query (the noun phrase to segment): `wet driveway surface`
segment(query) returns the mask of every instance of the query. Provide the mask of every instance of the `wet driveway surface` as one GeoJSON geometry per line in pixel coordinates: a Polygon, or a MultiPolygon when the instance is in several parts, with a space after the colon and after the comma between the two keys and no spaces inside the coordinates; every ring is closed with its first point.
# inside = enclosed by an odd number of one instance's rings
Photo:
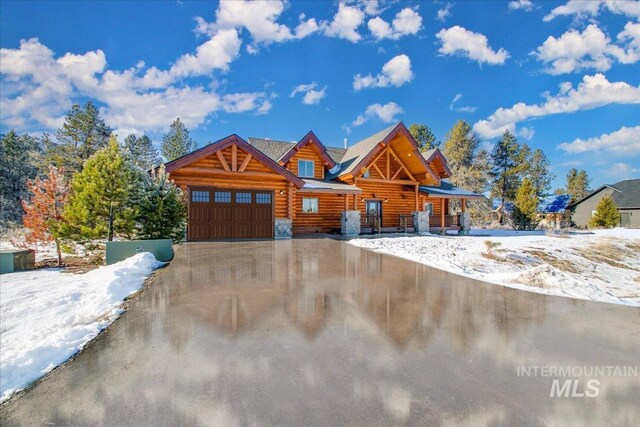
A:
{"type": "Polygon", "coordinates": [[[554,377],[518,375],[518,367],[551,367],[638,366],[640,353],[640,309],[539,295],[466,279],[405,260],[364,250],[331,239],[297,240],[237,243],[194,243],[181,246],[173,262],[117,322],[71,363],[55,372],[31,390],[1,406],[2,425],[275,425],[279,426],[420,424],[425,425],[637,425],[640,420],[640,377],[589,374],[578,378],[578,396],[591,378],[599,381],[596,397],[549,397],[554,377]]]}

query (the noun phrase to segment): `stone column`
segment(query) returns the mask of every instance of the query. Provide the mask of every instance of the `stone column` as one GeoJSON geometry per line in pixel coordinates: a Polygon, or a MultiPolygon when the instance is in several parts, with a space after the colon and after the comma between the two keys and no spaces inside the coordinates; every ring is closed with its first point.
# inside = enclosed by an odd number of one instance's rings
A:
{"type": "Polygon", "coordinates": [[[417,234],[424,235],[429,233],[429,212],[424,211],[424,212],[417,211],[412,213],[414,226],[415,226],[415,231],[417,234]]]}
{"type": "Polygon", "coordinates": [[[291,239],[292,235],[292,220],[287,218],[275,218],[275,239],[281,240],[282,239],[291,239]]]}
{"type": "Polygon", "coordinates": [[[360,210],[347,210],[341,212],[341,231],[342,235],[349,236],[358,236],[361,230],[360,227],[360,210]]]}
{"type": "Polygon", "coordinates": [[[460,213],[460,229],[459,234],[462,235],[468,235],[471,227],[470,213],[467,211],[460,213]]]}

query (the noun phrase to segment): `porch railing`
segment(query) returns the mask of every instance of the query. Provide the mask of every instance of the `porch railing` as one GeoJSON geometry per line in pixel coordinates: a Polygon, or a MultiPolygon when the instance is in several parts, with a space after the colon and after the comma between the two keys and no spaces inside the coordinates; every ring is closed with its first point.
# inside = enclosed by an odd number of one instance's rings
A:
{"type": "Polygon", "coordinates": [[[400,227],[405,233],[409,231],[407,230],[414,227],[413,221],[413,217],[412,215],[400,214],[399,217],[399,223],[400,227]]]}
{"type": "Polygon", "coordinates": [[[382,223],[380,215],[372,214],[366,214],[361,217],[362,218],[362,222],[361,226],[364,228],[372,228],[372,230],[379,233],[381,228],[382,223]]]}
{"type": "MultiPolygon", "coordinates": [[[[444,215],[444,227],[459,227],[461,222],[459,213],[454,215],[444,215]]],[[[441,215],[434,215],[429,218],[430,227],[442,227],[441,215]]]]}

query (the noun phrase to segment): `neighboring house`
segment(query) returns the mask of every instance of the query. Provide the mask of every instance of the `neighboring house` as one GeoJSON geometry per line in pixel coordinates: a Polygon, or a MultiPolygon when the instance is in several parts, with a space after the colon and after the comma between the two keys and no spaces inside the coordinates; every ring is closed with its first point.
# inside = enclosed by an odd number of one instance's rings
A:
{"type": "Polygon", "coordinates": [[[571,212],[571,219],[573,224],[578,227],[587,227],[595,212],[598,202],[607,195],[611,195],[621,215],[620,222],[620,226],[628,228],[640,228],[640,179],[632,179],[630,180],[624,180],[612,185],[606,184],[600,187],[585,197],[573,203],[568,207],[571,212]]]}
{"type": "MultiPolygon", "coordinates": [[[[237,238],[278,238],[298,234],[336,232],[353,233],[352,222],[357,221],[356,232],[389,231],[414,231],[413,212],[428,212],[431,231],[460,230],[460,215],[449,215],[449,199],[460,199],[464,208],[466,199],[484,197],[455,187],[444,180],[451,175],[445,158],[437,148],[421,154],[415,141],[403,123],[398,123],[345,149],[325,147],[312,131],[296,143],[250,138],[248,143],[235,134],[167,163],[166,168],[173,180],[188,193],[189,205],[187,240],[209,240],[237,238]]],[[[416,216],[424,219],[425,213],[416,216]]]]}
{"type": "Polygon", "coordinates": [[[554,195],[543,199],[539,202],[537,210],[540,222],[540,226],[544,228],[550,227],[555,228],[565,228],[570,226],[570,212],[568,208],[571,200],[571,196],[567,194],[561,194],[559,195],[554,195]]]}

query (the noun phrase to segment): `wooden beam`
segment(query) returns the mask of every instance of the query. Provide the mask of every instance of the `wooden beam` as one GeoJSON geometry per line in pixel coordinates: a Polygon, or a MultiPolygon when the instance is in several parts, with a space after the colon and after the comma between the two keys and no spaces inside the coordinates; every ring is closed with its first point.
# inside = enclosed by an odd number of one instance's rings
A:
{"type": "Polygon", "coordinates": [[[387,179],[367,178],[363,178],[358,181],[363,182],[373,182],[391,184],[402,184],[414,186],[416,185],[416,181],[406,180],[391,180],[387,179]]]}
{"type": "Polygon", "coordinates": [[[416,212],[419,211],[419,195],[418,186],[416,186],[414,187],[415,191],[415,210],[416,212]]]}
{"type": "Polygon", "coordinates": [[[348,209],[348,199],[349,199],[347,194],[345,194],[344,197],[345,201],[344,206],[345,211],[349,210],[348,209]]]}
{"type": "Polygon", "coordinates": [[[174,174],[174,178],[185,176],[189,176],[191,174],[195,175],[208,176],[219,175],[226,176],[231,178],[235,176],[238,179],[260,179],[264,180],[265,178],[279,181],[287,178],[274,173],[247,171],[243,173],[241,178],[234,174],[228,170],[206,168],[189,166],[181,168],[179,174],[174,174]]]}
{"type": "Polygon", "coordinates": [[[466,208],[466,199],[462,198],[464,199],[461,199],[461,208],[462,212],[465,212],[466,208]]]}
{"type": "Polygon", "coordinates": [[[400,155],[399,157],[396,152],[389,146],[389,150],[398,160],[398,162],[400,165],[405,171],[410,178],[411,180],[416,181],[415,177],[411,174],[404,164],[400,159],[400,155]]]}
{"type": "Polygon", "coordinates": [[[232,171],[235,172],[237,171],[237,146],[236,144],[232,144],[232,171]]]}
{"type": "Polygon", "coordinates": [[[294,198],[293,185],[289,184],[288,188],[287,197],[287,217],[293,220],[294,218],[294,198]]]}
{"type": "Polygon", "coordinates": [[[385,178],[385,176],[381,171],[378,166],[374,163],[372,165],[373,167],[378,173],[382,178],[385,178]]]}
{"type": "Polygon", "coordinates": [[[399,173],[403,171],[402,167],[401,169],[400,167],[396,172],[391,178],[391,180],[394,180],[399,174],[399,173]]]}
{"type": "MultiPolygon", "coordinates": [[[[221,151],[217,151],[216,154],[222,165],[225,171],[229,172],[230,170],[229,166],[221,151]]],[[[188,167],[184,167],[186,168],[181,168],[184,169],[188,169],[188,167]]]]}
{"type": "MultiPolygon", "coordinates": [[[[369,165],[374,165],[386,151],[386,149],[384,149],[379,153],[377,154],[373,161],[370,162],[369,165]]],[[[385,147],[385,145],[383,144],[380,145],[383,147],[385,147]]],[[[382,173],[381,176],[384,176],[382,173]]]]}
{"type": "Polygon", "coordinates": [[[240,166],[240,167],[238,170],[238,172],[244,172],[245,169],[248,165],[252,157],[252,156],[249,152],[247,155],[240,166]]]}
{"type": "Polygon", "coordinates": [[[390,145],[387,149],[386,156],[386,178],[389,179],[391,178],[390,171],[390,154],[391,148],[390,145]]]}
{"type": "Polygon", "coordinates": [[[445,199],[443,198],[441,198],[441,227],[444,228],[445,226],[445,199]]]}
{"type": "Polygon", "coordinates": [[[358,210],[358,206],[357,199],[358,195],[354,194],[353,198],[354,202],[354,210],[358,210]]]}

